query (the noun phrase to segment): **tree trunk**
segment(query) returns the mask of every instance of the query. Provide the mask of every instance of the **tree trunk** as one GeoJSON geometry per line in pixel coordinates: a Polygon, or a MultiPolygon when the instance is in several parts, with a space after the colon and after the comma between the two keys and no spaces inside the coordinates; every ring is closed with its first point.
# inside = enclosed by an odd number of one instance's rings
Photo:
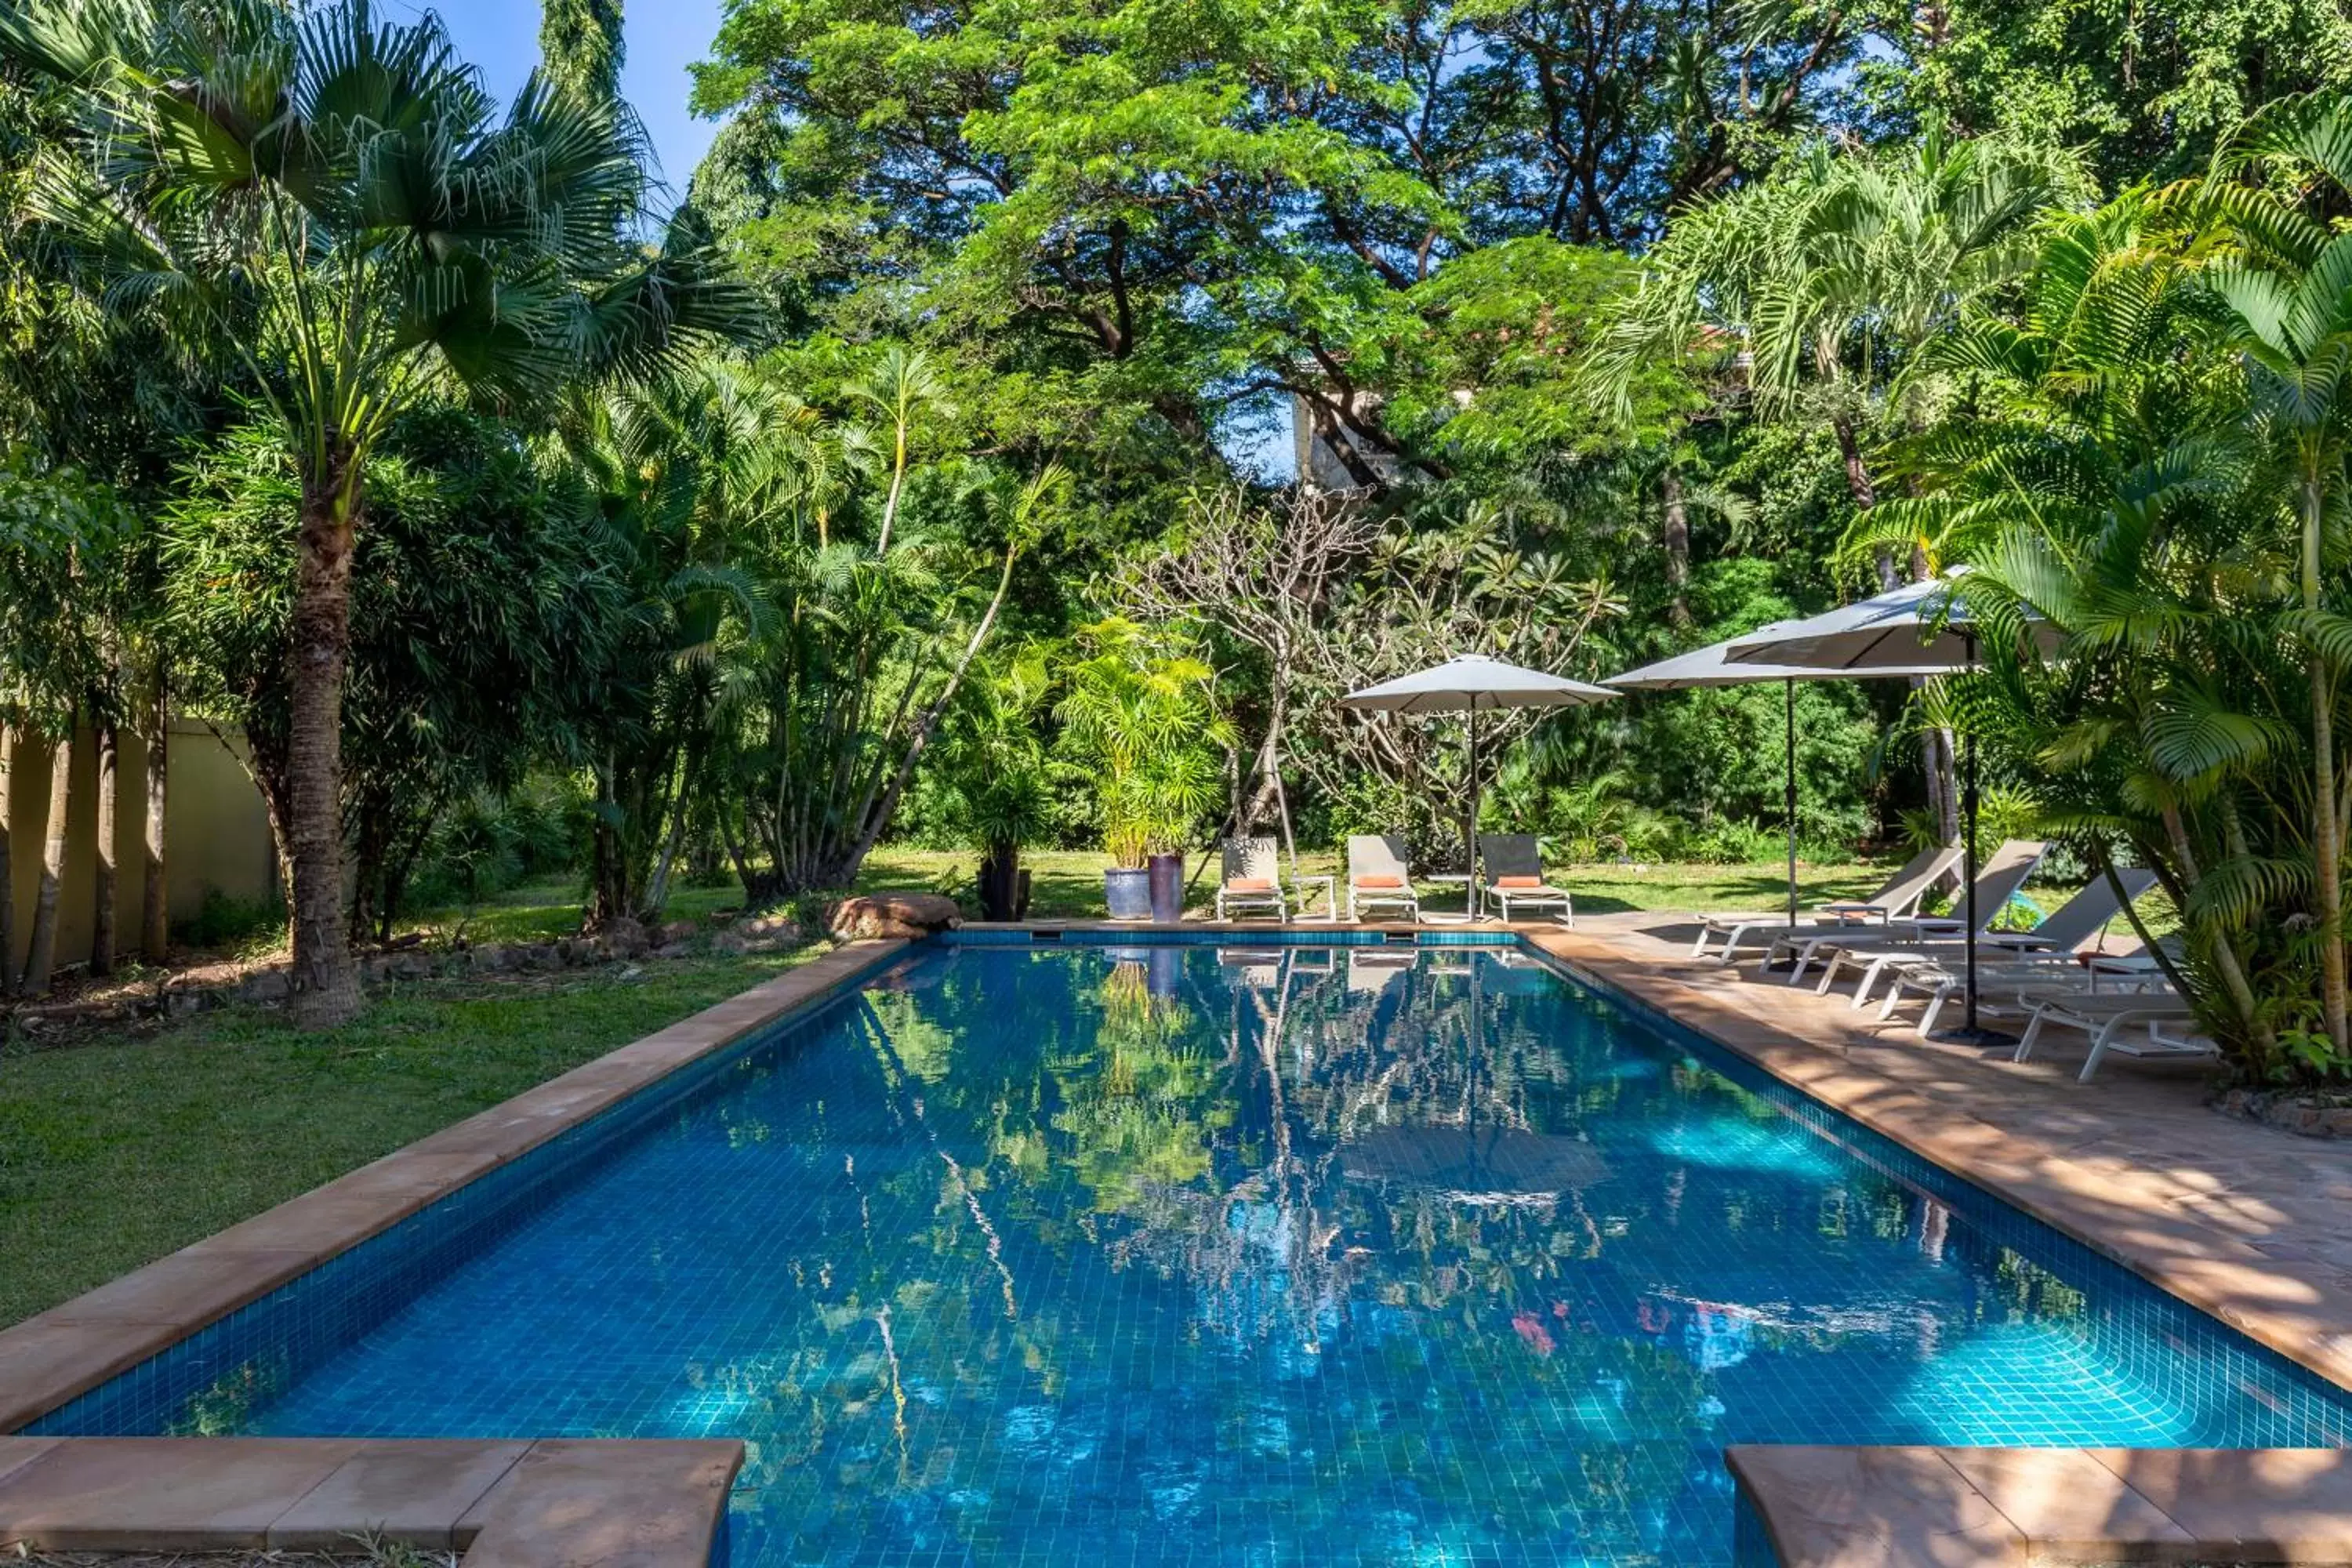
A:
{"type": "Polygon", "coordinates": [[[13,891],[13,866],[11,838],[12,772],[17,754],[15,732],[5,724],[0,724],[0,999],[12,998],[16,993],[15,945],[16,936],[16,912],[13,891]]]}
{"type": "Polygon", "coordinates": [[[113,973],[118,945],[119,883],[116,845],[119,799],[119,733],[112,722],[103,722],[95,731],[97,811],[96,821],[93,927],[89,971],[96,977],[113,973]]]}
{"type": "Polygon", "coordinates": [[[360,503],[356,454],[340,441],[332,447],[323,472],[306,476],[299,538],[292,654],[292,684],[288,765],[289,792],[293,940],[291,1017],[303,1028],[322,1028],[343,1023],[359,1012],[361,999],[346,937],[342,879],[340,731],[341,688],[349,652],[351,582],[356,519],[360,503]]]}
{"type": "Polygon", "coordinates": [[[1678,474],[1669,467],[1660,479],[1664,517],[1663,540],[1666,561],[1666,574],[1671,594],[1668,616],[1671,625],[1678,630],[1687,629],[1693,622],[1686,592],[1689,566],[1689,528],[1684,495],[1678,474]]]}
{"type": "MultiPolygon", "coordinates": [[[[2313,847],[2315,862],[2315,916],[2320,936],[2323,1021],[2335,1050],[2341,1055],[2352,1045],[2352,1030],[2347,1030],[2347,985],[2342,886],[2343,848],[2338,828],[2333,731],[2334,676],[2327,658],[2318,647],[2306,644],[2312,708],[2311,730],[2314,773],[2313,847]]],[[[2302,489],[2302,600],[2305,615],[2315,617],[2321,608],[2324,495],[2315,473],[2306,473],[2302,489]]]]}
{"type": "Polygon", "coordinates": [[[42,868],[35,909],[29,952],[22,983],[23,993],[37,996],[49,994],[55,964],[60,897],[67,859],[72,744],[70,729],[54,747],[42,868]]]}
{"type": "Polygon", "coordinates": [[[144,793],[144,829],[142,846],[142,958],[152,966],[165,963],[168,946],[168,886],[166,877],[166,810],[168,771],[168,732],[163,683],[159,672],[150,730],[145,739],[144,793]]]}

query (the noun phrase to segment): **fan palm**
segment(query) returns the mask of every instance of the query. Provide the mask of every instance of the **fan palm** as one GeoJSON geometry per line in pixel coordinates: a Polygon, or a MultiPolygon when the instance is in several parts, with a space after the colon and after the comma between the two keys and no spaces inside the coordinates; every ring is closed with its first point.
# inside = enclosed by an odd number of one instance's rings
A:
{"type": "Polygon", "coordinates": [[[503,115],[429,12],[415,22],[379,23],[366,0],[299,10],[267,0],[17,0],[0,8],[0,57],[70,88],[79,104],[79,144],[46,161],[33,180],[32,214],[110,268],[116,308],[152,310],[204,353],[228,355],[245,387],[269,405],[290,437],[301,485],[297,600],[291,651],[290,837],[296,1017],[314,1026],[347,1017],[358,1005],[342,919],[340,722],[355,535],[363,520],[366,458],[394,419],[436,383],[454,382],[509,408],[539,400],[587,369],[642,366],[700,329],[732,325],[735,291],[686,262],[646,255],[626,237],[644,186],[638,148],[613,106],[531,79],[503,115]]]}

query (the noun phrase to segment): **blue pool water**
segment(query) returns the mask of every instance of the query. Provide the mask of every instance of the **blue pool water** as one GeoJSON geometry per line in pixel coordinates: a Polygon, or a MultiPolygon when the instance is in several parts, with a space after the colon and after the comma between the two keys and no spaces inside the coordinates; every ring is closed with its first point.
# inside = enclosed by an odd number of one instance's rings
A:
{"type": "Polygon", "coordinates": [[[744,1568],[796,1564],[1729,1564],[1734,1511],[1720,1448],[1742,1441],[2269,1446],[2342,1443],[2352,1424],[2346,1396],[2073,1245],[1672,1029],[1510,951],[959,946],[924,952],[841,1005],[469,1191],[149,1367],[55,1414],[42,1428],[397,1436],[740,1436],[751,1447],[732,1516],[732,1554],[744,1568]]]}

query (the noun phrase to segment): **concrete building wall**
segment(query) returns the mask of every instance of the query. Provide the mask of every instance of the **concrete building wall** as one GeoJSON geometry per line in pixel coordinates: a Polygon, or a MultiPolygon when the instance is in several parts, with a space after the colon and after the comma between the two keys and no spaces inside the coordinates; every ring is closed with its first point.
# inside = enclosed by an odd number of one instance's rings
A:
{"type": "MultiPolygon", "coordinates": [[[[274,847],[263,802],[235,752],[203,723],[181,721],[171,727],[166,800],[166,886],[169,918],[176,922],[194,915],[212,889],[240,900],[257,901],[271,896],[277,874],[274,847]]],[[[58,959],[60,966],[84,963],[89,955],[95,912],[97,802],[95,738],[86,728],[75,735],[71,758],[66,872],[61,889],[58,959]]],[[[20,967],[26,954],[42,868],[53,760],[51,746],[18,736],[9,767],[7,805],[16,931],[9,963],[20,967]]],[[[145,752],[138,737],[125,733],[121,742],[117,816],[118,951],[126,956],[137,952],[143,922],[143,841],[145,813],[145,752]]]]}

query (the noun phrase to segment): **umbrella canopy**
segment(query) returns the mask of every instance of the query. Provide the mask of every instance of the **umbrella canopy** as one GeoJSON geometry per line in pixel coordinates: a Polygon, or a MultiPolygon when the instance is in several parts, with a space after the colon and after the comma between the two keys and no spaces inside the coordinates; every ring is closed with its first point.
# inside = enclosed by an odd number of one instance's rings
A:
{"type": "Polygon", "coordinates": [[[1587,1188],[1608,1177],[1609,1166],[1591,1143],[1564,1135],[1503,1128],[1390,1126],[1375,1128],[1342,1146],[1343,1170],[1349,1179],[1438,1190],[1461,1200],[1504,1199],[1518,1195],[1552,1195],[1587,1188]]]}
{"type": "Polygon", "coordinates": [[[1342,705],[1361,710],[1409,713],[1471,712],[1510,708],[1577,706],[1608,700],[1620,695],[1616,690],[1519,667],[1482,655],[1461,655],[1425,669],[1352,692],[1340,700],[1342,705]]]}
{"type": "MultiPolygon", "coordinates": [[[[1726,658],[1731,663],[1801,667],[1829,675],[1880,676],[1935,674],[1974,668],[1978,661],[1978,633],[1964,596],[1965,568],[1955,568],[1941,577],[1904,584],[1877,595],[1801,620],[1764,627],[1730,642],[1726,658]]],[[[2055,646],[2055,630],[2041,624],[2034,634],[2046,649],[2055,646]]]]}
{"type": "Polygon", "coordinates": [[[1622,689],[1685,689],[1727,687],[1777,681],[1849,679],[1866,674],[1874,678],[1926,677],[1944,673],[1948,667],[1928,663],[1904,667],[1890,666],[1854,670],[1799,663],[1769,663],[1735,659],[1733,650],[1785,636],[1803,621],[1769,624],[1737,637],[1669,658],[1604,679],[1607,685],[1622,689]]]}
{"type": "Polygon", "coordinates": [[[1798,921],[1796,731],[1793,686],[1799,680],[1927,676],[1943,672],[1937,667],[1889,667],[1853,670],[1795,664],[1774,664],[1736,661],[1732,656],[1737,647],[1788,635],[1792,628],[1808,623],[1786,622],[1768,625],[1749,633],[1608,678],[1607,684],[1620,689],[1664,690],[1717,688],[1778,682],[1784,686],[1784,806],[1787,845],[1787,918],[1792,930],[1798,921]]]}
{"type": "Polygon", "coordinates": [[[1476,714],[1493,710],[1580,706],[1610,700],[1621,695],[1617,690],[1529,669],[1481,655],[1461,655],[1423,670],[1352,692],[1340,699],[1340,705],[1363,710],[1402,713],[1466,713],[1468,810],[1464,822],[1465,860],[1470,877],[1468,908],[1474,917],[1479,906],[1479,872],[1475,837],[1479,796],[1476,714]]]}

